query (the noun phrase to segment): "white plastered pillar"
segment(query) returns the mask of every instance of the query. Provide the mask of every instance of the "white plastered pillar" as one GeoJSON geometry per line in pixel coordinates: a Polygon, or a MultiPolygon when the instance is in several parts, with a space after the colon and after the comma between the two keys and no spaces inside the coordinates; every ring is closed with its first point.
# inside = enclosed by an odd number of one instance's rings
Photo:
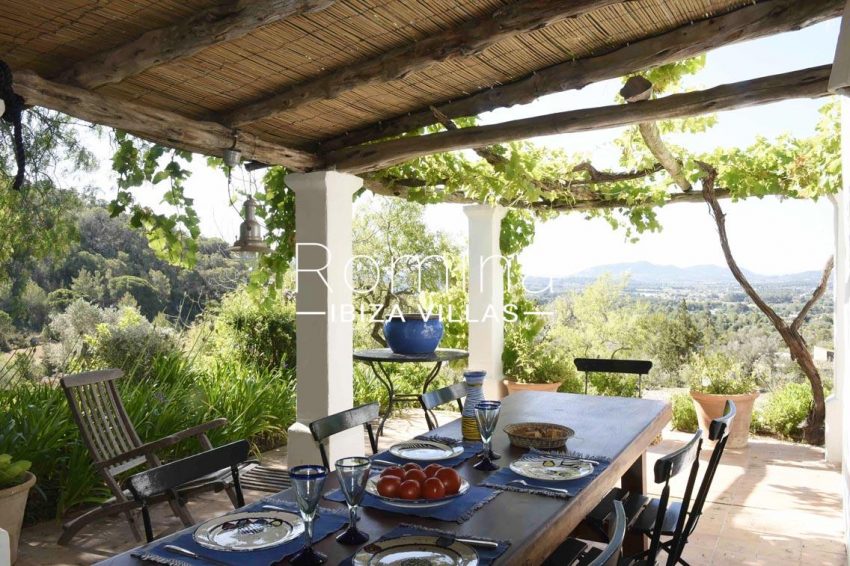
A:
{"type": "Polygon", "coordinates": [[[827,458],[834,461],[840,459],[842,464],[843,508],[846,547],[850,550],[850,432],[850,404],[848,400],[847,375],[850,364],[850,336],[850,323],[847,303],[850,296],[848,241],[850,230],[850,215],[848,211],[850,196],[850,98],[850,10],[850,0],[845,6],[828,88],[833,92],[841,95],[842,169],[843,185],[836,199],[836,266],[835,281],[836,293],[835,316],[836,323],[834,341],[835,360],[834,391],[827,406],[827,423],[826,436],[827,458]]]}
{"type": "Polygon", "coordinates": [[[505,396],[506,391],[502,382],[502,355],[504,344],[504,269],[501,259],[500,240],[501,222],[508,210],[503,207],[484,205],[470,205],[463,208],[469,223],[468,251],[469,261],[469,368],[485,370],[488,374],[484,386],[484,394],[487,399],[499,399],[505,396]]]}
{"type": "MultiPolygon", "coordinates": [[[[346,265],[352,255],[352,235],[353,195],[362,185],[362,178],[329,170],[309,173],[287,175],[285,182],[295,192],[296,232],[296,329],[297,421],[289,428],[287,458],[289,467],[307,463],[321,463],[320,455],[308,427],[313,420],[353,407],[353,366],[352,357],[353,323],[351,318],[352,292],[346,277],[346,265]]],[[[330,464],[341,457],[365,454],[362,429],[357,428],[330,437],[327,447],[330,464]]]]}

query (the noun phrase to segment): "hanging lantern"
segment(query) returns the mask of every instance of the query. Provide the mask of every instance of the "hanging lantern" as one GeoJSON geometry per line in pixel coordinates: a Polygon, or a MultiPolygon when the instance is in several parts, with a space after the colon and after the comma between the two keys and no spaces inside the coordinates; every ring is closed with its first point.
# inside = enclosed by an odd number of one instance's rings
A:
{"type": "Polygon", "coordinates": [[[267,253],[271,250],[266,244],[263,237],[261,225],[256,219],[256,203],[250,195],[243,205],[244,214],[243,221],[240,226],[239,238],[234,243],[230,251],[234,252],[244,259],[252,259],[259,254],[267,253]]]}

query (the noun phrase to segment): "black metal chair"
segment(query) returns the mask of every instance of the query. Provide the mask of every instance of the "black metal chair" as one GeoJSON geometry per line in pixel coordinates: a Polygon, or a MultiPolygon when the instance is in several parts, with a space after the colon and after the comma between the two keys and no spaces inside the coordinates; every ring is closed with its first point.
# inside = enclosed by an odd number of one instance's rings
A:
{"type": "Polygon", "coordinates": [[[612,502],[614,519],[608,521],[610,527],[607,545],[600,548],[597,544],[574,538],[569,538],[551,555],[547,559],[542,565],[547,566],[617,566],[621,558],[621,549],[625,535],[627,522],[625,510],[621,501],[616,500],[612,502]]]}
{"type": "Polygon", "coordinates": [[[585,394],[588,393],[589,373],[602,373],[625,374],[637,375],[637,387],[638,397],[642,397],[642,378],[649,373],[653,365],[651,361],[643,360],[607,359],[589,358],[576,358],[574,362],[577,369],[585,373],[585,394]]]}
{"type": "Polygon", "coordinates": [[[456,401],[460,411],[463,412],[463,404],[462,399],[466,397],[467,391],[465,383],[458,383],[419,395],[419,401],[425,415],[427,425],[429,430],[433,430],[439,426],[437,419],[433,411],[434,408],[451,402],[456,401]]]}
{"type": "Polygon", "coordinates": [[[150,543],[154,538],[149,509],[149,505],[155,497],[169,493],[176,499],[177,488],[190,482],[216,473],[229,467],[236,496],[235,508],[244,506],[244,499],[239,479],[239,466],[247,460],[249,455],[249,446],[247,441],[241,440],[220,447],[211,449],[134,475],[125,480],[125,484],[141,507],[146,539],[150,543]]]}
{"type": "MultiPolygon", "coordinates": [[[[724,415],[712,420],[709,429],[709,439],[715,442],[714,448],[710,457],[699,488],[687,517],[687,521],[679,539],[675,545],[673,539],[663,542],[662,547],[669,556],[675,556],[675,560],[667,564],[672,564],[677,561],[685,566],[689,566],[681,555],[688,540],[695,530],[706,502],[709,490],[723,454],[736,413],[736,407],[733,401],[727,400],[724,415]]],[[[657,520],[659,499],[652,499],[639,516],[632,529],[651,537],[657,520]]],[[[680,502],[673,502],[667,508],[662,525],[661,536],[675,536],[675,526],[679,523],[682,510],[680,502]]]]}
{"type": "Polygon", "coordinates": [[[379,418],[379,403],[370,403],[321,418],[308,424],[314,439],[318,444],[322,460],[324,466],[330,469],[330,465],[324,443],[327,438],[343,431],[359,426],[364,426],[368,433],[370,444],[373,454],[377,452],[377,442],[371,422],[379,418]]]}

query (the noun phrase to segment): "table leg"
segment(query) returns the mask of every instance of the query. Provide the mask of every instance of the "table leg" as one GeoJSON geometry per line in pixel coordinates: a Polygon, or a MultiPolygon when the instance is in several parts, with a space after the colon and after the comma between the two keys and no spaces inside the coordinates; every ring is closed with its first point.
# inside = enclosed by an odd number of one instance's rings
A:
{"type": "MultiPolygon", "coordinates": [[[[639,456],[628,470],[624,474],[621,479],[621,488],[632,495],[645,495],[647,492],[647,487],[645,471],[646,467],[646,453],[644,452],[639,456]]],[[[648,549],[648,542],[642,534],[627,531],[623,546],[623,551],[625,556],[629,556],[638,554],[648,549]]]]}
{"type": "Polygon", "coordinates": [[[386,412],[382,417],[376,432],[376,442],[383,433],[384,425],[391,414],[394,407],[394,400],[395,396],[394,387],[391,379],[380,363],[369,362],[369,365],[375,375],[386,390],[388,394],[388,403],[386,412]]]}

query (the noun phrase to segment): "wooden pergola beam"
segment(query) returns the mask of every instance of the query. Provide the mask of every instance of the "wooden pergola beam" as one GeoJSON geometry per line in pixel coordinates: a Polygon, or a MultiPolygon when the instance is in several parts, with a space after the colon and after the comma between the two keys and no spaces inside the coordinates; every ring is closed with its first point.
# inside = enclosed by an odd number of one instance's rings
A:
{"type": "MultiPolygon", "coordinates": [[[[30,71],[19,71],[14,74],[14,90],[23,97],[27,105],[37,105],[53,109],[86,121],[124,130],[138,136],[161,144],[204,154],[221,156],[224,150],[234,146],[233,129],[215,122],[193,120],[173,112],[152,108],[131,102],[108,97],[83,89],[47,80],[30,71]]],[[[321,163],[315,155],[302,151],[285,147],[262,139],[252,134],[239,132],[235,141],[235,148],[241,151],[244,158],[285,166],[293,171],[305,171],[316,167],[321,163]]]]}
{"type": "Polygon", "coordinates": [[[394,49],[368,60],[330,71],[314,79],[289,87],[276,94],[230,112],[222,121],[230,125],[240,126],[268,118],[280,113],[314,101],[333,98],[342,93],[365,85],[395,80],[439,62],[454,58],[472,56],[495,44],[520,34],[543,28],[555,22],[580,15],[616,3],[621,0],[518,0],[484,17],[467,21],[459,26],[394,49]]]}
{"type": "Polygon", "coordinates": [[[625,126],[638,123],[679,118],[751,106],[795,98],[814,98],[827,95],[831,65],[818,67],[719,86],[707,90],[671,95],[663,98],[632,103],[571,111],[420,136],[407,137],[339,150],[324,155],[324,167],[355,173],[374,171],[418,157],[441,152],[480,147],[520,139],[625,126]]]}
{"type": "Polygon", "coordinates": [[[219,3],[198,13],[189,19],[168,27],[148,31],[129,43],[97,54],[76,64],[58,76],[56,80],[90,89],[106,84],[119,82],[130,76],[140,73],[152,67],[190,56],[210,46],[240,38],[261,27],[289,17],[320,11],[333,4],[333,0],[233,0],[219,3]]]}
{"type": "MultiPolygon", "coordinates": [[[[496,108],[531,102],[540,96],[572,89],[579,89],[596,82],[621,77],[656,66],[695,56],[721,46],[802,28],[841,15],[843,0],[767,0],[738,9],[727,14],[695,22],[672,31],[632,43],[609,53],[562,63],[538,71],[517,81],[499,86],[435,106],[440,113],[450,118],[478,115],[496,108]]],[[[322,143],[320,151],[330,151],[404,133],[436,123],[432,107],[427,107],[347,133],[322,143]]]]}

